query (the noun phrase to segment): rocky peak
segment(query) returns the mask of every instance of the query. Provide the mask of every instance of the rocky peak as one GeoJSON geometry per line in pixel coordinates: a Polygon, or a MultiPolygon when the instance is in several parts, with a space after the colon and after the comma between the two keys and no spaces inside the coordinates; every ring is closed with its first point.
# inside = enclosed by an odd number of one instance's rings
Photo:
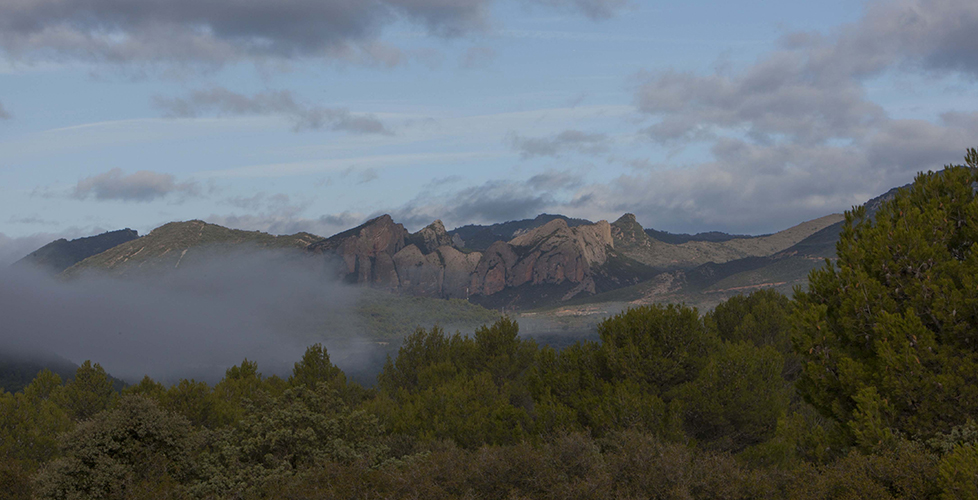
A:
{"type": "Polygon", "coordinates": [[[436,220],[418,232],[411,235],[408,239],[408,244],[413,244],[417,246],[422,253],[430,253],[443,246],[453,246],[453,239],[447,232],[441,220],[436,220]]]}
{"type": "Polygon", "coordinates": [[[317,253],[334,253],[342,258],[344,265],[339,272],[347,281],[372,284],[397,288],[398,280],[393,261],[392,256],[405,247],[409,233],[401,224],[395,223],[389,215],[385,214],[354,228],[308,246],[309,251],[317,253]]]}
{"type": "Polygon", "coordinates": [[[635,215],[630,213],[627,213],[623,215],[611,225],[611,232],[613,239],[617,241],[620,245],[625,247],[644,246],[650,246],[651,242],[649,237],[642,227],[637,221],[635,215]]]}

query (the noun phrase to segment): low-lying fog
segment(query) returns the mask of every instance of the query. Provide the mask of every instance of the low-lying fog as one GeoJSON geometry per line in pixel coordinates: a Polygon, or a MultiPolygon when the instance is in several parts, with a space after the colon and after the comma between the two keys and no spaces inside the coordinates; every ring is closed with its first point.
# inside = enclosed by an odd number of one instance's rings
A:
{"type": "Polygon", "coordinates": [[[325,280],[321,268],[282,252],[269,258],[268,252],[248,251],[197,259],[162,276],[119,279],[90,274],[68,281],[34,271],[7,267],[0,271],[0,350],[8,352],[54,352],[76,363],[89,359],[102,365],[111,375],[133,383],[147,374],[155,379],[172,382],[182,377],[214,382],[222,377],[225,370],[247,358],[256,362],[263,374],[287,374],[309,344],[320,341],[327,347],[333,361],[345,370],[356,369],[363,357],[377,358],[359,331],[354,309],[359,289],[325,280]]]}

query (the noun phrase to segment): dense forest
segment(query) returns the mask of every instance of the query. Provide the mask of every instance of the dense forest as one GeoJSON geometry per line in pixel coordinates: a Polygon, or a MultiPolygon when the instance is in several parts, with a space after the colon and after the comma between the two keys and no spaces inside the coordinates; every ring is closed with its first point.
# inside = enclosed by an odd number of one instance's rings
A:
{"type": "Polygon", "coordinates": [[[309,348],[289,377],[263,376],[258,365],[245,359],[214,386],[188,379],[168,388],[148,378],[117,392],[99,364],[85,362],[69,381],[44,370],[21,392],[0,394],[0,489],[10,498],[242,498],[653,498],[662,499],[817,498],[978,498],[978,323],[978,195],[978,152],[970,149],[966,166],[923,175],[870,217],[860,208],[847,213],[835,260],[812,272],[808,289],[796,289],[792,299],[767,289],[731,299],[705,314],[684,305],[643,306],[625,311],[599,324],[600,341],[583,341],[557,350],[520,336],[517,323],[505,317],[466,336],[431,327],[410,333],[370,389],[350,381],[319,344],[309,348]]]}

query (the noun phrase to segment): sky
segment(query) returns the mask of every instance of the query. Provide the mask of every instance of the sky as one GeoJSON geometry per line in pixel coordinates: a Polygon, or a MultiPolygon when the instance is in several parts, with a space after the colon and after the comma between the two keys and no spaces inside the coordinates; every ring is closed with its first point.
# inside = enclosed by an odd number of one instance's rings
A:
{"type": "Polygon", "coordinates": [[[303,231],[328,236],[386,212],[413,231],[439,218],[448,228],[532,217],[545,212],[610,222],[630,211],[643,226],[674,232],[720,231],[760,235],[854,206],[913,179],[916,173],[962,162],[966,148],[978,146],[978,3],[971,0],[796,1],[482,0],[86,0],[17,0],[0,3],[0,263],[9,262],[58,237],[72,238],[128,227],[144,233],[169,221],[199,219],[229,227],[282,234],[303,231]]]}

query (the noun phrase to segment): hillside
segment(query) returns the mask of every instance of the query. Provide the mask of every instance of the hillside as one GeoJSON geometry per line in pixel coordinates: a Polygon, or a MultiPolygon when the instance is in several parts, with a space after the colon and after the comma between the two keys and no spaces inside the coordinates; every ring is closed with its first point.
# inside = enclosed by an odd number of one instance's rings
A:
{"type": "Polygon", "coordinates": [[[138,238],[138,233],[127,228],[120,230],[103,233],[95,236],[80,238],[69,241],[63,238],[52,242],[36,250],[13,264],[15,266],[30,267],[53,274],[59,273],[79,262],[87,258],[138,238]]]}
{"type": "Polygon", "coordinates": [[[569,227],[593,224],[591,221],[566,217],[562,215],[541,214],[533,219],[526,219],[487,225],[468,225],[459,227],[447,233],[452,237],[459,237],[464,247],[469,249],[483,251],[497,241],[509,241],[522,233],[544,225],[554,220],[560,219],[565,221],[569,227]]]}
{"type": "Polygon", "coordinates": [[[752,257],[763,257],[780,252],[800,242],[811,235],[842,220],[842,214],[833,214],[802,223],[782,231],[769,235],[757,237],[741,237],[729,239],[725,241],[687,241],[676,245],[653,239],[636,220],[633,214],[625,214],[612,224],[615,248],[625,256],[654,268],[664,270],[688,269],[708,263],[722,263],[752,257]]]}
{"type": "Polygon", "coordinates": [[[172,222],[155,229],[144,237],[124,243],[80,261],[63,272],[64,276],[71,277],[87,271],[95,270],[113,276],[124,276],[132,274],[164,272],[201,257],[210,252],[224,252],[232,248],[303,249],[321,237],[306,233],[284,236],[274,236],[267,233],[235,230],[197,220],[183,222],[172,222]]]}

